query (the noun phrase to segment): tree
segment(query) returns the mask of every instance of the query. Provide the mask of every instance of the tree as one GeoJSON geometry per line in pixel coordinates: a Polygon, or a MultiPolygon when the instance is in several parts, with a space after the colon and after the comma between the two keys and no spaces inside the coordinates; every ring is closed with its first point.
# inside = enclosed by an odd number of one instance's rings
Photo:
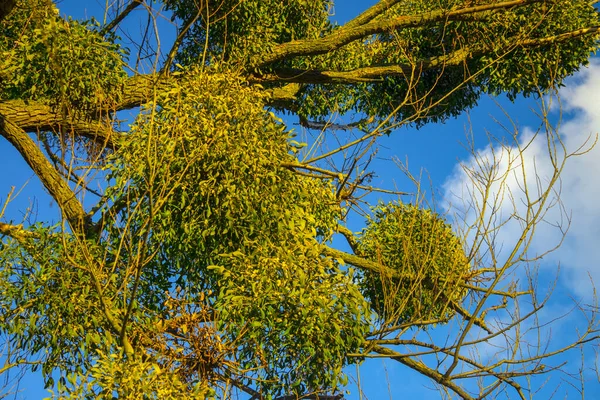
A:
{"type": "MultiPolygon", "coordinates": [[[[589,0],[413,1],[381,0],[342,26],[330,22],[333,1],[317,0],[210,1],[116,2],[106,13],[114,18],[104,22],[64,19],[50,0],[29,0],[1,6],[0,134],[20,153],[60,210],[60,222],[1,223],[0,324],[10,351],[5,357],[9,368],[42,368],[48,387],[73,398],[202,398],[244,392],[251,398],[339,397],[347,380],[342,368],[373,356],[388,357],[427,376],[449,394],[468,399],[491,396],[507,389],[524,398],[521,378],[546,372],[546,358],[596,339],[593,308],[588,329],[566,349],[547,351],[541,344],[526,354],[516,351],[487,365],[468,351],[475,345],[507,333],[533,316],[542,305],[531,287],[521,290],[506,285],[510,270],[531,261],[526,247],[553,198],[563,163],[572,155],[560,153],[560,136],[549,127],[545,133],[555,172],[536,194],[524,188],[527,199],[519,238],[508,256],[500,261],[494,240],[493,188],[498,159],[469,172],[480,193],[473,198],[478,217],[470,232],[456,233],[445,218],[419,199],[364,205],[364,194],[386,190],[369,186],[369,162],[380,138],[402,125],[419,126],[453,117],[475,105],[483,93],[544,96],[585,63],[597,45],[598,13],[589,0]],[[489,327],[485,317],[498,309],[516,307],[524,296],[534,305],[530,315],[516,315],[506,326],[489,327]],[[445,344],[423,341],[418,334],[452,323],[456,328],[445,344]],[[162,39],[152,27],[164,14],[172,16],[178,32],[174,40],[162,39]],[[279,117],[296,118],[301,126],[321,132],[314,138],[299,138],[279,117]],[[138,37],[128,36],[127,23],[143,14],[149,23],[138,37]],[[357,234],[346,227],[349,217],[366,214],[365,230],[357,234]],[[329,129],[348,132],[336,147],[322,137],[329,129]],[[336,237],[346,238],[349,251],[333,245],[336,237]]],[[[8,193],[0,217],[11,204],[8,193]]]]}

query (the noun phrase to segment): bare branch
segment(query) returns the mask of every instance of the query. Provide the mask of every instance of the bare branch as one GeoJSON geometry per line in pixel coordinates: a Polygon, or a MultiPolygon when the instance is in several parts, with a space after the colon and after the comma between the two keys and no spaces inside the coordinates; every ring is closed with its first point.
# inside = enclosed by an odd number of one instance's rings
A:
{"type": "Polygon", "coordinates": [[[376,345],[372,347],[374,351],[391,359],[399,362],[413,369],[430,378],[436,382],[450,389],[460,396],[463,399],[474,399],[466,391],[454,382],[435,370],[427,366],[423,363],[410,357],[397,352],[382,346],[376,345]]]}
{"type": "Polygon", "coordinates": [[[113,29],[135,9],[142,4],[143,4],[143,0],[132,0],[130,4],[113,20],[104,27],[101,32],[103,34],[107,33],[113,29]]]}

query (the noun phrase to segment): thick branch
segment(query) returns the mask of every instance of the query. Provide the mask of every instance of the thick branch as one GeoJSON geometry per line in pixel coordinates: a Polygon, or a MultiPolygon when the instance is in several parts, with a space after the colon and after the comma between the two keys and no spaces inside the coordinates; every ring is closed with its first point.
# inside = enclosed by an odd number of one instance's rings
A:
{"type": "MultiPolygon", "coordinates": [[[[317,84],[353,84],[363,82],[381,82],[385,77],[410,75],[414,71],[422,71],[444,67],[457,66],[484,54],[486,50],[467,47],[465,47],[443,55],[429,58],[412,63],[391,65],[370,66],[347,71],[306,70],[287,68],[276,69],[269,73],[251,75],[250,81],[257,83],[285,82],[290,83],[317,84]]],[[[506,52],[523,47],[532,47],[541,46],[563,42],[579,37],[595,34],[599,31],[600,27],[596,26],[542,38],[521,40],[502,50],[506,52]]]]}
{"type": "Polygon", "coordinates": [[[250,63],[250,69],[256,69],[287,58],[302,56],[312,56],[326,53],[340,48],[356,40],[362,39],[374,34],[387,32],[406,28],[422,26],[429,23],[436,22],[458,20],[469,18],[497,10],[535,3],[542,0],[514,0],[463,8],[451,11],[438,10],[415,16],[403,16],[387,19],[377,20],[358,26],[343,27],[322,38],[317,39],[293,41],[276,46],[269,53],[257,55],[250,63]]]}
{"type": "MultiPolygon", "coordinates": [[[[429,69],[459,65],[483,52],[483,50],[465,47],[444,55],[403,65],[388,65],[364,67],[349,71],[338,71],[282,69],[266,74],[253,74],[248,77],[249,83],[262,83],[285,82],[289,84],[284,87],[271,89],[269,103],[273,105],[285,106],[295,99],[295,95],[300,89],[300,83],[322,84],[326,83],[353,84],[359,82],[371,81],[376,82],[387,76],[398,76],[429,69]]],[[[273,53],[262,56],[261,65],[273,62],[288,57],[319,54],[336,49],[354,40],[354,30],[379,29],[380,25],[388,29],[392,26],[410,26],[440,19],[438,12],[416,17],[400,17],[387,21],[377,21],[351,29],[343,28],[324,38],[307,41],[294,41],[277,46],[273,53]]],[[[176,78],[157,74],[131,76],[125,83],[121,102],[114,107],[116,111],[134,108],[155,99],[157,94],[173,85],[176,78]]],[[[511,49],[519,47],[532,47],[565,41],[573,38],[596,33],[599,27],[592,27],[545,38],[523,40],[512,45],[511,49]]],[[[517,0],[490,5],[467,8],[443,14],[450,19],[469,13],[480,13],[494,9],[527,4],[535,2],[534,0],[517,0]]],[[[83,134],[88,132],[92,136],[99,132],[92,124],[81,124],[73,127],[83,134]]],[[[0,113],[5,113],[0,103],[0,113]]]]}
{"type": "Polygon", "coordinates": [[[116,105],[116,110],[124,110],[133,108],[147,103],[156,98],[156,95],[163,89],[167,89],[173,84],[174,78],[157,74],[139,74],[131,77],[127,79],[124,85],[122,100],[119,104],[116,105]]]}
{"type": "Polygon", "coordinates": [[[108,125],[93,121],[75,120],[64,117],[52,111],[50,107],[34,102],[30,102],[26,103],[20,100],[11,100],[0,103],[0,114],[16,126],[21,129],[27,132],[49,131],[72,132],[76,135],[90,139],[104,146],[111,148],[115,148],[115,136],[119,135],[108,125]]]}
{"type": "Polygon", "coordinates": [[[0,134],[8,140],[19,152],[23,158],[36,174],[46,189],[56,201],[61,209],[74,232],[84,233],[86,228],[85,224],[86,220],[84,210],[81,204],[77,199],[74,193],[53,166],[47,159],[39,148],[26,132],[12,122],[7,119],[4,115],[0,114],[0,134]]]}
{"type": "MultiPolygon", "coordinates": [[[[125,110],[140,106],[156,99],[157,95],[164,90],[166,91],[175,84],[177,78],[171,75],[149,74],[140,74],[127,79],[124,85],[122,100],[115,107],[115,111],[125,110]]],[[[269,105],[288,106],[289,102],[295,100],[295,95],[300,89],[300,85],[292,83],[283,87],[269,90],[269,105]]],[[[254,83],[259,82],[255,78],[254,83]]],[[[249,83],[253,83],[251,78],[249,83]]]]}
{"type": "Polygon", "coordinates": [[[283,81],[293,83],[299,83],[322,84],[327,83],[350,84],[362,82],[381,82],[385,76],[394,76],[409,75],[414,71],[422,71],[437,68],[444,66],[453,66],[462,64],[473,56],[471,51],[468,47],[442,56],[435,57],[412,64],[398,65],[389,65],[366,67],[359,68],[348,71],[330,71],[310,70],[288,69],[277,69],[273,73],[254,76],[249,80],[263,83],[283,81]]]}
{"type": "Polygon", "coordinates": [[[345,238],[347,242],[354,252],[358,251],[357,250],[357,243],[356,238],[352,231],[340,224],[338,224],[337,227],[337,232],[343,235],[345,238]]]}

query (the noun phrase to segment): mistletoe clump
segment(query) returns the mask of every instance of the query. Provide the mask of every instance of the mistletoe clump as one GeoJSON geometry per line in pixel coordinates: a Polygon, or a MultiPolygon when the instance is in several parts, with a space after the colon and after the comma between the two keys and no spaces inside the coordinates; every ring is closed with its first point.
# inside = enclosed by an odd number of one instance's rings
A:
{"type": "Polygon", "coordinates": [[[52,107],[54,111],[64,116],[82,116],[89,117],[101,108],[110,109],[119,100],[122,93],[122,85],[127,75],[123,68],[125,51],[116,43],[117,39],[114,35],[101,33],[99,24],[96,20],[85,21],[65,20],[59,17],[57,9],[51,1],[39,0],[29,4],[20,1],[14,12],[0,24],[0,51],[2,72],[0,72],[0,97],[4,100],[34,100],[52,107]]]}
{"type": "Polygon", "coordinates": [[[380,264],[382,268],[380,272],[366,271],[361,276],[360,285],[363,293],[370,302],[372,308],[380,318],[391,324],[437,319],[442,321],[452,316],[456,307],[464,298],[466,291],[461,285],[469,275],[470,265],[464,252],[461,240],[454,234],[450,226],[437,214],[430,210],[407,204],[381,204],[374,208],[374,215],[369,219],[358,244],[357,251],[363,256],[380,264]]]}
{"type": "MultiPolygon", "coordinates": [[[[214,310],[214,324],[222,341],[235,344],[239,369],[255,372],[242,382],[248,385],[258,382],[264,392],[276,394],[333,388],[345,383],[341,368],[349,362],[346,354],[359,350],[369,329],[369,309],[362,295],[348,274],[341,271],[336,260],[321,255],[321,243],[329,240],[341,212],[330,182],[295,173],[286,166],[293,161],[291,135],[274,115],[264,109],[265,94],[233,74],[192,69],[176,72],[180,81],[141,114],[132,126],[133,133],[108,160],[111,176],[117,183],[112,194],[117,204],[126,197],[131,207],[121,209],[113,218],[129,222],[134,239],[147,237],[154,252],[139,280],[147,293],[165,293],[174,283],[186,292],[186,301],[214,310]]],[[[120,231],[113,232],[118,247],[120,231]]],[[[148,307],[157,302],[150,297],[148,307]]]]}

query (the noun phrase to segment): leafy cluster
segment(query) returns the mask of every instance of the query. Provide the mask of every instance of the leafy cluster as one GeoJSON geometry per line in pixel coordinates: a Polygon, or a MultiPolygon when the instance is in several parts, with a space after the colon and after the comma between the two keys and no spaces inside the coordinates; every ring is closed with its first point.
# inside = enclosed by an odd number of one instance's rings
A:
{"type": "MultiPolygon", "coordinates": [[[[377,151],[377,137],[396,123],[442,121],[476,104],[482,93],[530,95],[554,88],[586,62],[597,45],[598,14],[588,0],[515,2],[447,0],[380,1],[343,27],[332,22],[333,0],[182,0],[117,2],[106,8],[118,16],[105,26],[61,18],[52,0],[17,0],[3,9],[0,24],[0,134],[19,152],[59,207],[63,221],[59,226],[11,224],[0,208],[0,332],[7,338],[6,368],[41,368],[47,385],[58,391],[57,398],[207,398],[234,393],[230,385],[255,398],[289,398],[336,392],[348,382],[342,368],[367,357],[388,357],[413,368],[463,398],[470,398],[457,380],[481,379],[483,398],[510,385],[523,395],[516,379],[538,373],[542,355],[484,365],[463,355],[467,334],[489,310],[497,310],[525,292],[504,291],[481,284],[497,266],[472,270],[461,241],[440,214],[411,204],[378,204],[358,238],[341,225],[369,190],[368,157],[377,151]],[[166,62],[149,73],[127,77],[123,50],[115,34],[142,9],[149,22],[167,9],[180,29],[171,49],[163,53],[165,40],[149,30],[128,44],[141,64],[149,53],[166,62]],[[408,328],[446,322],[455,316],[469,322],[451,347],[402,338],[408,328]],[[303,144],[269,108],[296,114],[304,126],[325,128],[310,147],[311,159],[298,159],[303,144]],[[328,135],[324,121],[348,112],[365,119],[357,124],[327,126],[332,129],[358,128],[364,134],[328,135]],[[476,308],[464,304],[468,289],[487,293],[476,308]],[[355,254],[333,248],[335,232],[345,236],[355,254]],[[135,112],[126,132],[115,132],[127,110],[135,112]],[[430,363],[438,354],[455,359],[451,366],[430,363]],[[503,302],[487,307],[487,297],[498,296],[503,302]],[[63,140],[66,127],[74,140],[63,140]]],[[[545,203],[552,187],[528,209],[545,203]]],[[[533,232],[537,217],[522,232],[533,232]]]]}
{"type": "Polygon", "coordinates": [[[245,62],[253,55],[269,51],[274,45],[300,39],[319,37],[330,25],[328,18],[333,5],[332,0],[296,0],[286,1],[284,6],[280,0],[246,1],[228,0],[200,2],[187,0],[171,0],[167,2],[167,9],[171,9],[184,25],[193,22],[178,56],[179,62],[185,65],[200,63],[202,59],[235,62],[245,62]]]}
{"type": "Polygon", "coordinates": [[[101,301],[97,292],[92,289],[94,285],[91,276],[81,266],[86,263],[76,242],[61,234],[58,229],[37,227],[31,229],[30,238],[21,242],[4,238],[0,252],[0,329],[9,335],[11,345],[30,355],[41,367],[47,386],[53,386],[53,374],[57,369],[61,371],[62,383],[65,376],[84,372],[89,359],[95,355],[95,351],[101,347],[107,349],[116,343],[104,335],[106,323],[100,310],[101,301]]]}
{"type": "MultiPolygon", "coordinates": [[[[439,20],[374,35],[368,40],[356,41],[338,50],[307,60],[303,58],[289,59],[273,67],[275,72],[282,67],[313,70],[350,71],[365,67],[382,66],[405,66],[405,73],[352,84],[313,84],[302,87],[295,104],[300,114],[309,118],[323,117],[333,111],[342,113],[353,111],[384,117],[393,114],[395,121],[406,119],[420,124],[442,121],[476,105],[481,94],[485,92],[494,94],[507,93],[512,100],[519,92],[527,96],[551,88],[586,64],[590,53],[597,48],[596,39],[590,36],[560,40],[561,34],[596,25],[597,13],[587,0],[565,2],[535,2],[526,6],[482,13],[475,17],[454,21],[439,20]],[[547,42],[542,48],[530,44],[543,39],[547,42]],[[454,53],[459,62],[443,57],[454,53]],[[438,65],[427,65],[434,60],[438,65]],[[455,82],[463,82],[459,87],[455,82]]],[[[463,0],[437,1],[422,0],[413,2],[399,2],[372,22],[412,15],[429,15],[430,10],[447,11],[464,6],[463,0]]],[[[478,1],[477,5],[490,4],[494,1],[478,1]]]]}
{"type": "Polygon", "coordinates": [[[455,305],[461,304],[467,291],[459,285],[467,280],[471,269],[460,240],[452,231],[451,227],[438,215],[430,210],[407,204],[379,204],[373,211],[374,215],[368,221],[358,243],[357,253],[388,268],[378,273],[366,271],[361,275],[360,286],[372,308],[385,323],[395,325],[399,323],[417,322],[424,320],[445,320],[454,314],[455,305]]]}
{"type": "MultiPolygon", "coordinates": [[[[330,237],[340,212],[331,184],[326,181],[300,175],[285,166],[292,161],[290,135],[276,118],[264,110],[265,93],[251,87],[233,73],[193,70],[180,72],[180,83],[164,93],[145,109],[131,128],[132,135],[120,145],[111,162],[111,177],[116,180],[115,203],[127,197],[127,206],[115,217],[128,224],[133,240],[147,238],[147,251],[156,255],[144,268],[145,292],[163,292],[176,286],[184,289],[188,301],[207,302],[218,317],[216,324],[222,332],[224,342],[235,342],[237,347],[236,362],[246,373],[247,384],[256,379],[266,393],[278,393],[286,389],[298,393],[337,386],[347,353],[359,349],[369,326],[367,307],[349,272],[342,272],[333,259],[321,256],[320,243],[330,237]]],[[[131,245],[139,250],[142,245],[131,245]]]]}
{"type": "Polygon", "coordinates": [[[214,399],[214,391],[207,387],[205,382],[197,382],[192,388],[176,373],[170,370],[161,368],[157,363],[139,358],[124,360],[116,353],[106,353],[99,351],[96,362],[85,377],[84,381],[76,379],[76,375],[72,375],[62,384],[58,386],[55,398],[66,399],[84,399],[88,400],[121,398],[128,399],[144,399],[151,398],[169,400],[179,400],[184,392],[187,399],[197,400],[214,399]]]}
{"type": "Polygon", "coordinates": [[[0,42],[1,67],[0,98],[5,99],[35,100],[51,106],[57,111],[65,115],[78,113],[85,115],[101,109],[108,108],[117,101],[121,93],[121,85],[126,77],[123,67],[123,52],[112,37],[106,38],[97,31],[98,24],[94,21],[81,22],[59,18],[58,11],[52,2],[38,1],[25,6],[19,4],[16,11],[0,23],[3,36],[0,42]]]}

